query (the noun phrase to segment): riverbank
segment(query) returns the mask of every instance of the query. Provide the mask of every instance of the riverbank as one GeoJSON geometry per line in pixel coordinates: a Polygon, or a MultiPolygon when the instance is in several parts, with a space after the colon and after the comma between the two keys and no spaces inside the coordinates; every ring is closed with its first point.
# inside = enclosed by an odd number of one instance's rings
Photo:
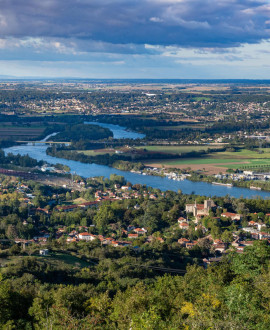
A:
{"type": "Polygon", "coordinates": [[[198,182],[216,183],[225,185],[229,185],[232,187],[236,187],[249,189],[268,192],[270,191],[270,181],[249,180],[244,180],[238,179],[240,180],[234,180],[229,178],[225,179],[219,179],[215,176],[208,176],[200,174],[192,173],[192,174],[189,178],[191,181],[198,182]]]}
{"type": "MultiPolygon", "coordinates": [[[[180,190],[185,194],[191,194],[193,193],[197,195],[208,196],[222,196],[229,195],[236,198],[242,197],[247,198],[255,198],[258,196],[266,199],[270,198],[270,193],[263,191],[254,191],[249,189],[234,187],[229,188],[221,186],[216,186],[206,182],[198,182],[187,180],[178,181],[170,179],[166,177],[162,177],[151,175],[146,175],[118,170],[114,168],[107,166],[95,164],[88,164],[77,161],[54,157],[46,154],[47,146],[41,143],[34,146],[30,144],[26,145],[16,146],[4,149],[5,154],[9,153],[27,155],[33,158],[47,162],[49,164],[56,164],[58,163],[69,166],[71,172],[86,178],[91,177],[103,176],[104,177],[109,178],[111,174],[116,174],[124,177],[126,181],[132,184],[140,184],[145,185],[165,191],[169,190],[177,192],[180,190]]],[[[127,133],[123,127],[123,132],[127,133]]]]}

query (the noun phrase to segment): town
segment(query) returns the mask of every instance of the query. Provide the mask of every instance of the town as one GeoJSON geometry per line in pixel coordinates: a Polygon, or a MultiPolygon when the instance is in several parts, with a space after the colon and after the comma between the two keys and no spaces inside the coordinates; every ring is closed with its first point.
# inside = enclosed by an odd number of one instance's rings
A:
{"type": "Polygon", "coordinates": [[[11,200],[19,207],[19,219],[14,222],[7,221],[2,223],[2,253],[6,253],[7,246],[17,245],[22,254],[32,249],[41,250],[49,248],[53,241],[74,246],[79,242],[96,242],[99,246],[128,247],[138,252],[146,246],[153,244],[172,244],[200,254],[205,265],[232,251],[239,253],[243,253],[245,247],[253,245],[255,241],[261,240],[270,243],[270,221],[269,204],[266,200],[264,213],[256,206],[256,202],[231,200],[225,204],[224,198],[206,199],[175,194],[179,200],[179,204],[175,204],[164,192],[124,182],[124,178],[114,175],[110,180],[99,178],[87,179],[79,178],[76,183],[85,188],[81,191],[60,187],[35,186],[32,181],[23,183],[12,177],[2,177],[1,192],[1,203],[8,206],[11,200]],[[149,226],[145,218],[149,207],[158,208],[165,203],[160,214],[163,220],[149,226]],[[48,190],[45,196],[39,195],[44,189],[48,190]],[[194,203],[183,203],[187,200],[194,199],[194,203]],[[108,215],[103,219],[103,212],[108,215]]]}

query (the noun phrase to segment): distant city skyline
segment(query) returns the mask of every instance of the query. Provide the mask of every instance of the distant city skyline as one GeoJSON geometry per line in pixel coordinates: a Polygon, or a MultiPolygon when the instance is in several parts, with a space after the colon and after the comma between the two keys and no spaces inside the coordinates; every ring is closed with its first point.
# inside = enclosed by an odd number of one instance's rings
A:
{"type": "Polygon", "coordinates": [[[6,1],[0,0],[0,76],[49,78],[66,77],[107,79],[108,78],[121,79],[136,78],[175,79],[270,79],[270,0],[135,0],[131,1],[121,0],[45,0],[41,1],[29,0],[14,0],[6,1]]]}

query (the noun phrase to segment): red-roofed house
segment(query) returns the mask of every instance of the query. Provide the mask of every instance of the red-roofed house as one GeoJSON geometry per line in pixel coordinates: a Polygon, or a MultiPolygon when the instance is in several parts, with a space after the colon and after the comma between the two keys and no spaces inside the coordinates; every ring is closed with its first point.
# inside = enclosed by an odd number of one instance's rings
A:
{"type": "Polygon", "coordinates": [[[183,222],[179,224],[180,229],[185,230],[187,230],[189,228],[189,224],[187,222],[183,222]]]}
{"type": "Polygon", "coordinates": [[[138,238],[139,235],[137,234],[128,234],[128,238],[135,239],[133,238],[138,238]]]}
{"type": "Polygon", "coordinates": [[[91,241],[95,239],[96,237],[95,235],[85,232],[84,233],[80,233],[78,236],[79,239],[82,240],[91,241]]]}
{"type": "Polygon", "coordinates": [[[184,238],[180,238],[179,240],[178,238],[178,243],[183,246],[186,247],[186,244],[191,242],[189,241],[191,240],[184,238]]]}
{"type": "Polygon", "coordinates": [[[133,231],[138,234],[141,235],[145,234],[146,232],[147,234],[147,230],[143,228],[135,228],[133,231]]]}
{"type": "Polygon", "coordinates": [[[69,212],[73,211],[78,208],[78,205],[64,205],[60,206],[57,206],[56,208],[58,211],[69,212]]]}

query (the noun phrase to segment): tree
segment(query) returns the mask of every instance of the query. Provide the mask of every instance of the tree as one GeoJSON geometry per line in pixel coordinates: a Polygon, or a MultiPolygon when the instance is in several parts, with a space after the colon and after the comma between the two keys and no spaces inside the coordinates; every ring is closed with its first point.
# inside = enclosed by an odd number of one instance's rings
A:
{"type": "Polygon", "coordinates": [[[18,233],[16,228],[15,225],[10,225],[12,224],[8,225],[8,226],[6,230],[6,235],[10,240],[11,238],[11,240],[16,238],[18,237],[18,233]]]}
{"type": "Polygon", "coordinates": [[[227,230],[226,230],[222,233],[221,238],[221,240],[226,243],[228,243],[232,242],[234,238],[233,239],[233,235],[232,232],[231,232],[227,230]]]}
{"type": "Polygon", "coordinates": [[[94,218],[94,221],[98,230],[101,233],[99,234],[104,234],[106,231],[108,224],[114,220],[114,214],[112,210],[110,205],[102,204],[104,205],[101,205],[97,213],[94,218]]]}

